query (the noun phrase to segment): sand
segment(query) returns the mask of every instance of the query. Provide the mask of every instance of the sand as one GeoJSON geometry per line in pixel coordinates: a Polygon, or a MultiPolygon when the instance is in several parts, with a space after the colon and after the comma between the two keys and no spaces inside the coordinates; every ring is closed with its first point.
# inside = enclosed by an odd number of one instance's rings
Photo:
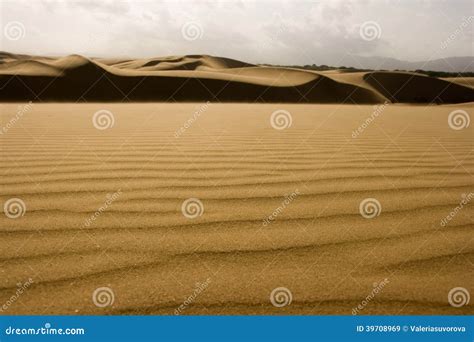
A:
{"type": "Polygon", "coordinates": [[[321,72],[301,69],[255,65],[227,58],[204,55],[190,55],[128,60],[91,58],[75,55],[58,58],[18,55],[0,52],[0,102],[23,102],[27,101],[46,102],[193,102],[296,103],[325,103],[370,104],[389,102],[398,103],[435,103],[440,104],[474,102],[474,87],[463,79],[439,79],[410,72],[374,71],[361,73],[321,72]]]}
{"type": "Polygon", "coordinates": [[[457,308],[448,304],[448,292],[460,286],[474,294],[472,278],[473,252],[473,203],[466,204],[445,227],[440,222],[460,204],[463,195],[474,191],[473,125],[457,131],[448,127],[448,114],[457,109],[473,114],[473,104],[432,106],[393,104],[375,109],[372,105],[250,104],[198,103],[90,103],[34,104],[18,115],[18,104],[0,104],[2,126],[8,130],[0,136],[0,200],[2,205],[11,198],[21,198],[27,210],[21,218],[0,217],[0,303],[10,303],[1,314],[176,314],[240,314],[351,314],[356,307],[366,301],[359,314],[474,314],[473,303],[457,308]],[[380,216],[365,219],[359,212],[360,202],[371,197],[381,202],[380,216]],[[271,128],[271,114],[278,109],[291,113],[292,126],[281,130],[271,128]],[[192,219],[182,215],[182,203],[191,197],[202,201],[203,214],[192,219]],[[99,109],[112,112],[114,126],[103,130],[94,128],[92,117],[99,109]],[[270,297],[273,290],[283,286],[291,292],[292,302],[282,308],[272,305],[270,297]],[[93,292],[103,286],[112,290],[115,299],[103,308],[94,304],[93,292]],[[352,133],[368,118],[378,109],[379,115],[358,134],[352,133]],[[17,297],[18,284],[31,278],[33,282],[17,297]],[[378,293],[367,301],[375,285],[378,293]],[[97,212],[96,219],[85,224],[97,212]],[[271,221],[263,221],[275,212],[271,221]]]}

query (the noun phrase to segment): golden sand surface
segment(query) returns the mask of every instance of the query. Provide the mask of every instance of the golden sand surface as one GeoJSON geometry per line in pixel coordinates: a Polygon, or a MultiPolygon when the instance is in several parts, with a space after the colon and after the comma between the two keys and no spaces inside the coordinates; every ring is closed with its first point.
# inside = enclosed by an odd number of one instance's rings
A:
{"type": "Polygon", "coordinates": [[[473,203],[468,203],[474,190],[474,125],[453,130],[448,119],[453,110],[473,115],[473,104],[434,106],[396,105],[315,105],[295,104],[138,103],[50,104],[17,105],[0,103],[2,133],[0,137],[0,201],[6,212],[0,216],[0,304],[5,303],[3,314],[349,314],[360,305],[357,314],[474,314],[473,301],[461,307],[450,305],[448,293],[459,286],[473,293],[473,203]],[[7,208],[9,199],[21,200],[16,208],[7,208]],[[284,288],[282,299],[274,296],[277,289],[284,288]],[[105,288],[105,298],[97,298],[97,291],[105,288]],[[369,198],[373,206],[363,207],[369,198]]]}

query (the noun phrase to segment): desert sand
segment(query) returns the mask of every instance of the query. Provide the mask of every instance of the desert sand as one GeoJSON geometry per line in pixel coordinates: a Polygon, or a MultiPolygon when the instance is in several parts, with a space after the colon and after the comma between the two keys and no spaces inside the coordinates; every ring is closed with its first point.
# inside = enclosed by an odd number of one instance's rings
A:
{"type": "MultiPolygon", "coordinates": [[[[439,105],[390,104],[380,107],[360,103],[380,103],[391,97],[378,90],[376,82],[395,83],[406,75],[377,73],[367,78],[362,74],[327,76],[290,70],[267,93],[270,99],[280,96],[279,89],[301,81],[298,91],[325,77],[307,97],[310,102],[321,98],[338,103],[346,88],[358,88],[347,104],[296,104],[206,103],[207,95],[198,103],[33,103],[12,123],[11,118],[19,111],[17,103],[0,103],[3,132],[0,136],[1,158],[0,198],[2,205],[11,198],[22,199],[26,210],[17,219],[0,215],[0,303],[11,302],[1,314],[176,314],[213,314],[351,314],[385,278],[388,282],[357,314],[474,314],[473,303],[456,308],[447,302],[450,289],[461,286],[474,293],[472,278],[474,204],[466,204],[444,227],[440,221],[458,207],[464,196],[474,191],[473,125],[459,130],[450,129],[447,116],[455,109],[473,113],[473,104],[439,105]],[[365,198],[376,198],[381,206],[378,217],[364,218],[358,208],[365,198]],[[283,286],[291,292],[292,302],[282,307],[272,305],[270,297],[273,290],[283,286]],[[191,198],[198,198],[203,204],[195,218],[183,216],[182,203],[191,198]],[[283,110],[290,114],[291,125],[281,130],[271,126],[272,113],[283,110]],[[114,292],[106,307],[95,306],[92,293],[103,286],[114,292]],[[93,122],[94,113],[107,110],[114,122],[105,129],[95,129],[93,122]],[[380,114],[354,137],[354,131],[376,112],[380,114]],[[13,300],[19,285],[31,278],[33,283],[13,300]],[[277,210],[271,221],[264,221],[277,210]]],[[[34,87],[30,74],[44,73],[35,83],[47,82],[52,77],[80,77],[91,64],[76,56],[80,71],[58,75],[58,61],[44,60],[30,63],[0,95],[4,99],[25,101],[25,93],[15,87],[23,81],[34,87]]],[[[196,68],[209,87],[232,78],[228,86],[233,89],[253,83],[243,98],[253,98],[255,90],[273,78],[271,69],[240,73],[206,71],[217,66],[199,64],[196,68]]],[[[166,63],[192,63],[192,57],[184,60],[141,64],[135,61],[98,61],[109,75],[133,74],[131,69],[147,68],[160,77],[145,82],[177,81],[187,71],[165,70],[166,63]]],[[[40,95],[41,99],[75,100],[70,87],[63,90],[54,82],[40,95]]],[[[466,87],[434,79],[458,91],[440,96],[446,100],[473,96],[466,87]]],[[[130,98],[145,99],[153,90],[130,92],[130,98]]],[[[418,94],[402,91],[398,97],[415,99],[418,94]]],[[[238,100],[225,90],[220,100],[238,100]]],[[[416,81],[433,81],[422,75],[416,81]]],[[[189,96],[189,90],[176,98],[189,96]]]]}
{"type": "Polygon", "coordinates": [[[300,69],[255,65],[227,58],[204,55],[194,55],[128,60],[91,58],[75,55],[58,58],[18,55],[2,52],[0,56],[0,101],[97,102],[138,102],[142,101],[177,102],[198,102],[202,101],[221,102],[335,103],[366,104],[390,102],[397,103],[461,103],[474,101],[474,90],[470,81],[462,78],[450,79],[440,79],[409,72],[378,71],[350,73],[340,71],[320,72],[300,69]]]}

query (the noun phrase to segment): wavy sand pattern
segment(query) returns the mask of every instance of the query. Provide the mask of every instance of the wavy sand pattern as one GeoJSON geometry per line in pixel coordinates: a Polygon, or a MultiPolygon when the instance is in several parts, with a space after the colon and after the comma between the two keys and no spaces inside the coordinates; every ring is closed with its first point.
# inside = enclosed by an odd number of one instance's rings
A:
{"type": "MultiPolygon", "coordinates": [[[[387,279],[389,283],[358,313],[363,314],[473,314],[473,303],[456,309],[448,303],[448,291],[461,286],[473,293],[471,272],[474,261],[473,228],[474,204],[466,204],[445,227],[439,223],[462,202],[462,195],[474,192],[473,126],[454,131],[448,124],[448,113],[460,109],[472,114],[472,105],[419,106],[390,104],[354,139],[353,132],[376,110],[370,105],[236,104],[176,103],[172,104],[34,104],[1,136],[0,195],[1,205],[11,198],[20,198],[25,204],[27,213],[17,219],[0,215],[1,303],[7,302],[17,290],[17,283],[32,278],[34,283],[8,306],[6,314],[172,314],[189,296],[198,293],[180,314],[348,314],[372,292],[375,284],[387,279]],[[93,304],[92,295],[98,287],[109,287],[114,293],[114,304],[102,308],[93,304]],[[360,202],[367,198],[376,198],[382,207],[379,217],[363,218],[359,211],[360,202]],[[182,214],[182,202],[192,197],[201,200],[204,210],[201,216],[189,219],[182,214]],[[280,308],[271,304],[270,293],[279,286],[291,290],[292,304],[280,308]],[[275,109],[290,112],[292,125],[284,130],[273,129],[270,119],[275,109]],[[92,116],[101,109],[113,114],[114,126],[103,130],[94,129],[92,116]],[[90,218],[107,202],[107,206],[92,222],[90,218]],[[274,212],[278,212],[268,224],[263,221],[274,212]],[[295,193],[288,202],[284,197],[295,193]]],[[[1,104],[3,128],[17,111],[17,104],[1,104]]],[[[148,63],[143,68],[158,68],[162,63],[148,63]]],[[[115,62],[115,68],[126,67],[128,61],[115,62]]]]}

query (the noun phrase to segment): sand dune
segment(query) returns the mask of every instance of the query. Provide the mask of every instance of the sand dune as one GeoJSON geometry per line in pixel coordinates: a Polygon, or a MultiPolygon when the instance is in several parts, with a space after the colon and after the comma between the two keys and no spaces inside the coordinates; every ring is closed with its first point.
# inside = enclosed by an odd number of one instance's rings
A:
{"type": "Polygon", "coordinates": [[[177,56],[157,58],[125,60],[113,59],[91,59],[75,55],[59,58],[37,57],[2,53],[0,68],[0,101],[24,101],[97,102],[178,101],[182,102],[203,101],[219,102],[336,103],[365,104],[391,102],[420,103],[457,103],[474,101],[474,89],[465,83],[428,77],[412,73],[392,72],[371,72],[351,74],[332,72],[317,72],[299,69],[259,66],[227,58],[199,55],[177,56]]]}
{"type": "MultiPolygon", "coordinates": [[[[6,314],[172,314],[195,291],[196,283],[211,281],[181,314],[350,314],[371,292],[376,284],[387,278],[389,282],[359,314],[473,314],[473,303],[456,309],[448,303],[448,291],[461,286],[473,293],[471,270],[474,259],[472,204],[465,205],[445,227],[439,223],[459,205],[463,195],[474,191],[473,126],[457,131],[450,128],[446,119],[453,109],[472,110],[472,105],[430,106],[390,105],[355,139],[352,133],[375,111],[373,105],[231,104],[113,104],[109,103],[69,104],[35,104],[1,137],[0,198],[2,205],[11,197],[21,198],[26,206],[25,215],[14,220],[0,215],[0,261],[1,265],[0,302],[4,303],[15,294],[18,284],[31,277],[35,282],[8,307],[6,314]],[[361,216],[358,206],[366,198],[376,198],[381,204],[381,214],[371,220],[361,216]],[[277,286],[290,289],[293,303],[281,308],[271,305],[270,294],[277,286]],[[114,304],[101,308],[93,304],[92,295],[98,287],[109,287],[114,293],[114,304]],[[284,130],[273,129],[269,121],[274,110],[286,110],[292,115],[292,125],[284,130]],[[92,117],[99,109],[113,112],[114,126],[105,130],[94,129],[92,117]],[[189,198],[199,198],[204,208],[200,217],[188,218],[182,214],[182,203],[189,198]],[[282,205],[286,195],[299,193],[268,225],[263,221],[282,205]],[[118,190],[121,194],[89,225],[84,224],[118,190]]],[[[381,74],[366,82],[365,74],[338,74],[331,78],[304,72],[310,83],[323,79],[332,86],[358,85],[377,102],[382,95],[375,93],[376,81],[399,82],[381,74]]],[[[73,79],[86,71],[99,73],[125,61],[91,62],[77,56],[63,60],[42,61],[73,79]]],[[[1,104],[2,126],[17,112],[17,104],[1,104]]],[[[288,80],[295,81],[301,71],[288,70],[288,80]]],[[[239,77],[257,76],[250,65],[239,77]]],[[[221,73],[229,76],[242,65],[221,73]]]]}
{"type": "Polygon", "coordinates": [[[447,81],[456,83],[473,88],[474,88],[474,77],[454,77],[452,78],[443,78],[447,81]]]}

